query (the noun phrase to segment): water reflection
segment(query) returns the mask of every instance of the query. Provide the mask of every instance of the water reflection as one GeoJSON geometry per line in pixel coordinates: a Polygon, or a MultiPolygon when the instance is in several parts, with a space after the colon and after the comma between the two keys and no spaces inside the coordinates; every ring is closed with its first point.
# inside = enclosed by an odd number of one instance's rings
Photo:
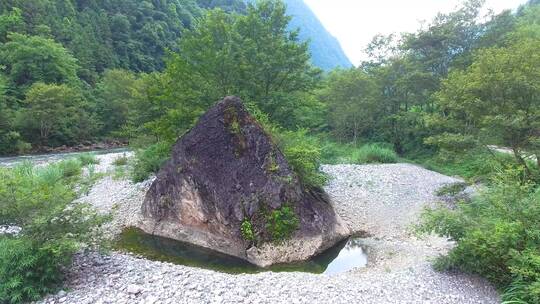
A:
{"type": "Polygon", "coordinates": [[[170,239],[149,235],[136,228],[129,228],[123,231],[116,244],[118,249],[125,250],[141,255],[149,259],[163,261],[183,265],[215,270],[217,271],[236,274],[241,273],[256,273],[265,271],[284,272],[292,272],[296,271],[330,275],[345,272],[354,268],[367,266],[367,258],[360,239],[352,239],[346,240],[308,261],[297,263],[276,265],[264,269],[260,268],[241,259],[170,239]]]}
{"type": "Polygon", "coordinates": [[[328,265],[323,273],[330,275],[345,272],[354,268],[365,267],[367,266],[367,256],[363,246],[361,240],[357,239],[349,239],[346,243],[344,247],[340,250],[338,256],[333,259],[328,265]]]}

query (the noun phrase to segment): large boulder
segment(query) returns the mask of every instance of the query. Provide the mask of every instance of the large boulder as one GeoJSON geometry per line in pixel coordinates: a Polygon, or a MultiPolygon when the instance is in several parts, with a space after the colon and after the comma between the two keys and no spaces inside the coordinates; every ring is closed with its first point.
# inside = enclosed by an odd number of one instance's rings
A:
{"type": "Polygon", "coordinates": [[[349,230],[334,210],[331,204],[322,191],[308,190],[302,184],[270,137],[246,110],[238,97],[227,97],[202,116],[196,126],[178,140],[172,149],[172,157],[161,169],[146,196],[142,208],[143,219],[138,226],[147,233],[179,240],[245,259],[254,264],[264,267],[277,263],[286,263],[307,259],[329,248],[350,235],[349,230]]]}

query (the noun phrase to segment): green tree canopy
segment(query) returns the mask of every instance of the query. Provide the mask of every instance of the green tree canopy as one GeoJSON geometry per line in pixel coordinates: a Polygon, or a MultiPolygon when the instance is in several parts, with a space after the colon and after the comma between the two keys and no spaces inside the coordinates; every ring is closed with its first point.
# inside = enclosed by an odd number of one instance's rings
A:
{"type": "Polygon", "coordinates": [[[129,71],[116,69],[105,72],[101,80],[96,87],[95,95],[97,99],[97,106],[99,118],[103,123],[103,128],[102,130],[104,134],[109,134],[114,131],[118,131],[127,124],[129,115],[129,109],[133,102],[134,95],[137,89],[138,82],[135,74],[129,71]]]}
{"type": "Polygon", "coordinates": [[[24,89],[36,82],[53,83],[73,83],[77,82],[77,60],[60,44],[51,39],[35,36],[29,36],[16,33],[8,35],[9,41],[0,47],[0,61],[5,67],[5,71],[12,85],[24,89]]]}
{"type": "Polygon", "coordinates": [[[51,145],[72,144],[90,138],[98,125],[92,116],[92,112],[90,107],[80,92],[63,84],[58,85],[54,84],[47,84],[38,82],[29,89],[24,100],[24,107],[20,112],[18,116],[20,127],[31,142],[43,146],[51,145]]]}
{"type": "Polygon", "coordinates": [[[310,65],[307,44],[298,42],[297,32],[290,32],[286,29],[291,17],[285,16],[285,5],[280,1],[266,0],[248,6],[246,15],[230,15],[219,9],[210,11],[196,23],[193,29],[185,32],[179,46],[179,51],[170,57],[164,76],[160,80],[165,92],[158,97],[167,108],[167,112],[151,124],[160,126],[160,132],[168,133],[168,136],[174,138],[193,123],[206,108],[216,101],[228,95],[237,95],[264,112],[275,122],[281,124],[290,119],[290,113],[282,108],[295,108],[291,104],[300,104],[302,100],[295,100],[295,94],[309,91],[314,88],[320,71],[310,65]]]}
{"type": "Polygon", "coordinates": [[[486,144],[495,142],[511,148],[520,164],[527,166],[522,156],[525,151],[534,152],[538,155],[540,150],[540,83],[540,40],[528,38],[519,41],[511,46],[503,48],[493,48],[482,50],[477,53],[473,64],[467,69],[463,71],[455,71],[444,81],[442,90],[437,94],[436,100],[439,111],[432,116],[431,122],[433,126],[442,129],[444,133],[431,137],[428,142],[447,148],[465,148],[475,142],[486,144]]]}
{"type": "Polygon", "coordinates": [[[344,141],[351,141],[355,142],[361,137],[369,137],[374,129],[373,127],[376,123],[378,109],[381,91],[376,80],[360,69],[351,69],[344,71],[340,71],[330,74],[327,80],[327,84],[325,89],[321,91],[320,97],[322,101],[326,103],[329,109],[329,124],[337,138],[344,141]]]}

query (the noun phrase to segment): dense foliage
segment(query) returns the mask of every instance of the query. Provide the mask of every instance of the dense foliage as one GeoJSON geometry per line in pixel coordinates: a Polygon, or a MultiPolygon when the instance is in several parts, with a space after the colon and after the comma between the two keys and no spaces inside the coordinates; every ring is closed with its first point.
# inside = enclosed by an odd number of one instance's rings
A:
{"type": "MultiPolygon", "coordinates": [[[[76,196],[74,185],[80,178],[82,164],[80,160],[74,159],[50,165],[44,168],[36,168],[26,163],[12,169],[0,168],[0,225],[11,225],[23,228],[19,235],[0,235],[0,303],[15,303],[39,299],[42,295],[54,291],[61,286],[63,275],[62,267],[69,264],[74,253],[84,244],[91,244],[97,241],[94,227],[104,220],[86,205],[71,203],[76,196]]],[[[94,162],[90,157],[84,156],[85,163],[94,162]]]]}
{"type": "Polygon", "coordinates": [[[529,183],[523,184],[518,177],[519,173],[512,170],[497,174],[492,182],[492,186],[479,197],[475,198],[472,203],[462,203],[456,210],[450,210],[445,207],[433,210],[428,210],[424,215],[424,222],[420,230],[429,232],[434,231],[442,235],[450,237],[457,242],[457,246],[451,250],[449,254],[438,259],[436,266],[442,269],[450,269],[454,268],[482,275],[503,288],[511,287],[504,296],[505,300],[510,301],[517,300],[521,303],[538,303],[540,298],[540,192],[537,187],[529,183]]]}
{"type": "MultiPolygon", "coordinates": [[[[321,122],[324,117],[314,114],[321,108],[310,93],[318,70],[311,68],[307,42],[312,35],[318,44],[310,50],[318,54],[336,46],[336,42],[328,39],[319,42],[320,34],[303,31],[299,39],[295,27],[314,20],[309,8],[292,1],[291,6],[297,19],[293,25],[284,14],[285,6],[274,1],[264,1],[256,5],[248,5],[242,0],[187,0],[144,1],[128,0],[111,1],[8,0],[0,2],[0,107],[1,111],[0,154],[14,154],[47,148],[113,138],[127,141],[148,130],[160,133],[176,134],[191,124],[205,107],[228,94],[238,95],[264,106],[263,110],[290,127],[295,127],[298,121],[314,126],[313,121],[321,122]],[[87,132],[69,132],[63,127],[57,127],[51,139],[36,136],[32,126],[31,116],[18,114],[26,111],[28,106],[25,102],[29,89],[38,82],[48,85],[66,85],[83,105],[79,114],[83,116],[83,125],[77,128],[87,132]],[[205,53],[196,49],[204,44],[205,53]],[[304,112],[313,112],[310,117],[305,117],[304,112]],[[206,60],[207,64],[199,65],[199,60],[206,60]],[[182,79],[190,80],[178,86],[182,79]],[[292,107],[295,116],[288,115],[292,107]],[[274,22],[271,28],[264,28],[274,22]]],[[[316,62],[337,60],[334,55],[324,53],[316,62]]],[[[72,125],[59,118],[51,124],[72,125]]],[[[58,105],[63,102],[49,99],[44,105],[51,101],[58,105]]],[[[325,67],[333,63],[325,62],[325,67]]]]}
{"type": "Polygon", "coordinates": [[[140,77],[130,74],[142,72],[149,73],[165,69],[165,52],[178,50],[178,42],[185,30],[191,28],[197,18],[201,17],[206,9],[220,7],[228,11],[245,11],[245,4],[239,0],[210,1],[180,0],[150,1],[126,0],[112,1],[7,0],[0,3],[0,154],[13,154],[48,146],[72,145],[105,137],[126,137],[127,107],[143,96],[141,91],[124,91],[124,85],[142,88],[140,77]],[[30,90],[37,83],[63,87],[49,88],[45,100],[36,92],[45,90],[44,86],[30,90]],[[54,117],[49,114],[55,115],[54,119],[40,121],[49,126],[40,127],[33,119],[36,115],[54,117]],[[76,96],[72,102],[58,93],[67,90],[69,97],[76,96]],[[35,113],[49,107],[49,102],[55,105],[48,113],[35,113]],[[74,115],[65,115],[72,110],[78,110],[74,115]],[[126,81],[135,81],[132,86],[126,81]],[[82,124],[74,124],[79,119],[82,124]],[[75,109],[77,103],[82,106],[75,109]]]}

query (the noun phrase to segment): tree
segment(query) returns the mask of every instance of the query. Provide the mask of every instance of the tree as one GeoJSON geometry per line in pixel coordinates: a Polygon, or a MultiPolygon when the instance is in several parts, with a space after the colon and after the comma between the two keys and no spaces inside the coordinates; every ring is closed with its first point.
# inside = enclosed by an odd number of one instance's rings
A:
{"type": "Polygon", "coordinates": [[[95,120],[91,112],[91,108],[78,90],[71,88],[64,84],[59,85],[53,84],[36,83],[28,90],[24,103],[24,107],[20,112],[17,119],[18,123],[26,138],[30,139],[32,143],[42,146],[69,144],[73,144],[86,139],[90,139],[92,134],[95,134],[95,129],[100,126],[95,120]]]}
{"type": "Polygon", "coordinates": [[[50,39],[37,36],[30,36],[14,33],[8,36],[9,41],[0,47],[0,52],[1,56],[0,61],[5,67],[6,74],[12,85],[24,90],[36,82],[53,83],[74,83],[78,81],[77,72],[78,66],[75,58],[61,45],[50,39]]]}
{"type": "Polygon", "coordinates": [[[460,57],[467,55],[473,48],[476,41],[483,31],[483,24],[478,23],[480,10],[485,2],[482,0],[467,0],[459,10],[446,14],[439,14],[427,28],[421,30],[414,34],[406,34],[401,48],[417,61],[415,63],[421,65],[425,71],[430,73],[436,78],[445,77],[451,67],[461,63],[460,57]]]}
{"type": "Polygon", "coordinates": [[[21,136],[14,128],[14,112],[10,104],[9,99],[6,95],[6,81],[4,76],[0,74],[0,154],[10,154],[23,152],[30,147],[22,141],[21,136]]]}
{"type": "Polygon", "coordinates": [[[312,90],[316,85],[320,71],[310,65],[307,44],[298,42],[297,32],[288,32],[287,27],[290,18],[285,15],[285,5],[280,1],[266,0],[248,6],[246,15],[230,15],[219,9],[209,11],[191,30],[185,32],[179,46],[179,51],[171,56],[168,62],[166,71],[160,81],[164,93],[157,97],[166,110],[159,119],[147,123],[163,137],[175,138],[195,122],[199,115],[213,103],[228,95],[238,95],[246,102],[266,113],[276,123],[285,125],[290,122],[291,111],[286,110],[302,104],[301,95],[312,90]]]}
{"type": "Polygon", "coordinates": [[[98,115],[103,124],[102,133],[108,135],[112,132],[118,131],[127,124],[129,113],[129,107],[132,105],[134,96],[138,83],[135,74],[131,72],[123,70],[108,70],[103,76],[101,80],[97,85],[95,93],[97,100],[98,115]]]}
{"type": "Polygon", "coordinates": [[[329,124],[336,137],[344,141],[352,141],[356,143],[360,137],[371,137],[374,129],[373,126],[376,122],[378,107],[378,103],[380,99],[380,89],[376,81],[366,73],[358,68],[333,72],[328,78],[326,88],[321,92],[320,96],[321,100],[327,104],[329,111],[329,124]]]}
{"type": "Polygon", "coordinates": [[[235,27],[242,38],[241,44],[242,48],[242,59],[244,63],[241,67],[239,90],[246,99],[255,103],[275,121],[280,122],[284,117],[277,117],[273,114],[277,108],[281,107],[282,97],[295,92],[308,92],[315,87],[320,75],[320,70],[313,68],[310,62],[309,46],[307,42],[299,42],[299,30],[289,31],[288,26],[292,18],[286,15],[286,7],[282,1],[258,1],[256,6],[248,4],[247,15],[239,17],[235,27]]]}
{"type": "Polygon", "coordinates": [[[431,125],[440,129],[441,133],[428,139],[428,142],[444,148],[459,147],[466,148],[473,144],[478,143],[485,145],[494,143],[503,145],[511,148],[517,161],[530,173],[529,164],[525,161],[524,156],[527,152],[535,153],[540,162],[540,86],[538,80],[540,76],[540,40],[528,38],[519,41],[508,47],[502,48],[493,48],[482,50],[477,53],[473,64],[467,69],[463,71],[454,71],[443,83],[443,88],[437,95],[436,101],[439,111],[431,117],[431,125]]]}

